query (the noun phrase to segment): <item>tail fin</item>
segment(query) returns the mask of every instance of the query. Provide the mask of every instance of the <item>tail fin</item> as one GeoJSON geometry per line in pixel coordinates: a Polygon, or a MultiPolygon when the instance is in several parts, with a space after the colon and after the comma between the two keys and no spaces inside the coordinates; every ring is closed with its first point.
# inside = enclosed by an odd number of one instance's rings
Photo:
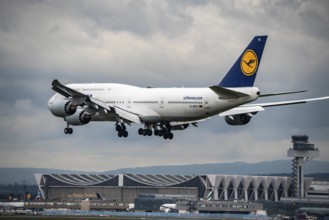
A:
{"type": "Polygon", "coordinates": [[[98,193],[96,193],[97,199],[99,200],[103,200],[103,197],[98,193]]]}
{"type": "Polygon", "coordinates": [[[248,46],[243,52],[238,59],[231,68],[224,78],[217,86],[224,87],[252,87],[254,83],[257,73],[260,62],[267,38],[267,36],[255,36],[248,46]]]}

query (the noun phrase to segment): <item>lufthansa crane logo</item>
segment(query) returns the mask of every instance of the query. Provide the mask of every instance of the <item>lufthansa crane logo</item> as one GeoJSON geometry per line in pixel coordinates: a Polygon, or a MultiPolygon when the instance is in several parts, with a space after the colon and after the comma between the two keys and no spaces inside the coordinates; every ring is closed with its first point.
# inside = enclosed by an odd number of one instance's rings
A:
{"type": "Polygon", "coordinates": [[[244,75],[248,76],[252,76],[256,71],[258,66],[258,59],[256,53],[252,50],[247,50],[242,56],[241,61],[241,65],[240,63],[241,68],[241,72],[242,71],[244,75]]]}

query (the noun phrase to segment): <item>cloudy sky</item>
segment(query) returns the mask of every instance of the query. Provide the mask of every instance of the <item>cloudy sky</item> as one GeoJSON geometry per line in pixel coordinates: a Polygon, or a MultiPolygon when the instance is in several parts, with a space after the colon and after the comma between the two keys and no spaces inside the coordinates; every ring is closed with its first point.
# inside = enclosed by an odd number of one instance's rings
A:
{"type": "Polygon", "coordinates": [[[329,1],[272,0],[264,1],[166,1],[162,0],[156,1],[34,1],[0,0],[0,167],[37,167],[91,171],[103,171],[127,167],[244,161],[250,163],[268,160],[287,159],[286,150],[291,146],[291,134],[308,134],[311,142],[321,149],[320,160],[329,161],[329,119],[328,115],[329,101],[325,101],[295,106],[271,108],[257,114],[248,125],[237,127],[228,126],[223,118],[215,117],[199,124],[199,128],[191,127],[184,131],[176,131],[174,140],[170,141],[154,137],[142,137],[137,135],[138,124],[129,128],[130,136],[126,139],[118,138],[112,123],[93,123],[75,128],[73,135],[64,135],[63,130],[66,125],[60,118],[56,118],[48,111],[46,103],[54,93],[51,89],[52,79],[58,79],[64,83],[83,82],[102,82],[131,84],[143,87],[205,87],[216,84],[220,81],[253,37],[260,34],[269,36],[255,84],[264,93],[307,89],[308,93],[258,100],[262,102],[329,96],[329,1]]]}

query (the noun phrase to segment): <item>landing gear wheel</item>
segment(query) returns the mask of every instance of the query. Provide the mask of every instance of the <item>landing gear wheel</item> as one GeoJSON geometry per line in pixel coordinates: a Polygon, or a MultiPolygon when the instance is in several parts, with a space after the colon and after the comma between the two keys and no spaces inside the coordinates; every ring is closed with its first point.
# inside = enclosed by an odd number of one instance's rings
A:
{"type": "Polygon", "coordinates": [[[138,133],[139,135],[143,135],[143,129],[141,128],[139,128],[138,133]]]}
{"type": "Polygon", "coordinates": [[[173,139],[173,133],[169,133],[168,136],[168,137],[170,140],[173,139]]]}
{"type": "Polygon", "coordinates": [[[152,130],[151,129],[147,129],[147,134],[148,136],[152,136],[152,130]]]}
{"type": "Polygon", "coordinates": [[[126,125],[125,127],[124,123],[120,123],[122,124],[116,124],[115,128],[118,133],[118,137],[126,137],[124,138],[128,137],[128,131],[126,131],[126,125]]]}
{"type": "Polygon", "coordinates": [[[72,134],[73,133],[73,129],[68,127],[67,126],[64,130],[64,133],[67,134],[72,134]]]}
{"type": "Polygon", "coordinates": [[[116,125],[116,131],[119,132],[123,129],[122,128],[120,125],[116,125]]]}

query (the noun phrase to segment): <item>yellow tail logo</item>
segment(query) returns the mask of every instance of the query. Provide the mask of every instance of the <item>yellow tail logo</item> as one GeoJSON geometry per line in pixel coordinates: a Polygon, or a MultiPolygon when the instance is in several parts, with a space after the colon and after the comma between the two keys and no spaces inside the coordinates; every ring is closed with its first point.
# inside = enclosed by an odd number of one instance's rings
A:
{"type": "Polygon", "coordinates": [[[244,51],[246,52],[242,55],[241,62],[240,67],[241,65],[241,71],[242,71],[244,75],[248,76],[252,76],[256,71],[258,66],[258,59],[256,53],[252,50],[248,49],[250,50],[244,51]]]}

